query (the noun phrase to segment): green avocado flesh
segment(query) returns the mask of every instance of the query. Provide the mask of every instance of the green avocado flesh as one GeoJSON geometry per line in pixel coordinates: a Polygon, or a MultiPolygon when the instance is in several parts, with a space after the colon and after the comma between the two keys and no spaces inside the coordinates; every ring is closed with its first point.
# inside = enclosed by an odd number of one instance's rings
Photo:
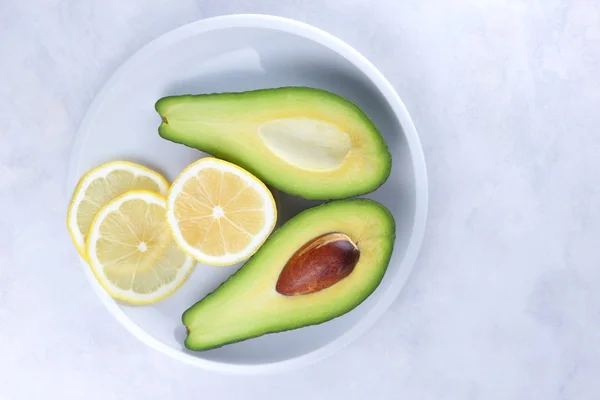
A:
{"type": "Polygon", "coordinates": [[[285,192],[309,199],[340,199],[367,193],[374,190],[384,183],[389,175],[391,167],[391,157],[386,144],[376,127],[366,114],[355,104],[340,96],[323,90],[304,87],[284,87],[236,93],[223,93],[164,97],[157,101],[155,108],[162,118],[158,133],[165,139],[204,151],[243,167],[271,186],[285,192]]]}
{"type": "Polygon", "coordinates": [[[184,312],[182,319],[189,332],[184,344],[191,350],[206,350],[270,333],[294,329],[321,323],[343,315],[362,303],[378,286],[384,275],[392,253],[395,233],[395,224],[392,216],[383,205],[369,199],[355,199],[335,201],[306,210],[290,220],[274,233],[252,258],[236,273],[213,292],[184,312]],[[350,274],[327,288],[313,293],[290,296],[281,294],[275,289],[278,279],[283,268],[298,249],[315,238],[331,232],[343,233],[351,239],[360,251],[358,261],[350,274]]]}

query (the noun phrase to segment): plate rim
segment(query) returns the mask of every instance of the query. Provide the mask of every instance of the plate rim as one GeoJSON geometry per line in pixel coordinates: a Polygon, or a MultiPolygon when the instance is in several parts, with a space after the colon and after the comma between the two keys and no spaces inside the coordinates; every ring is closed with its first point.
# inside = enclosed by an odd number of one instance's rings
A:
{"type": "MultiPolygon", "coordinates": [[[[74,186],[79,179],[76,166],[80,164],[81,156],[92,122],[111,90],[126,73],[139,61],[171,44],[195,35],[222,29],[245,27],[274,29],[303,37],[325,46],[346,59],[367,76],[382,94],[393,111],[401,126],[411,153],[415,182],[415,209],[412,232],[404,257],[400,262],[400,271],[370,310],[351,328],[334,340],[315,350],[296,357],[276,362],[259,364],[240,364],[208,360],[192,356],[169,346],[155,338],[129,319],[112,297],[105,292],[96,281],[89,268],[83,268],[89,282],[108,310],[132,335],[151,348],[187,364],[219,372],[242,374],[256,374],[277,373],[296,369],[315,363],[336,353],[366,332],[388,309],[401,292],[413,269],[420,250],[425,231],[428,208],[428,181],[424,154],[416,128],[404,104],[392,85],[368,59],[350,45],[330,33],[309,24],[285,17],[263,14],[231,14],[202,19],[180,26],[157,37],[136,51],[120,65],[104,83],[87,110],[74,139],[70,154],[65,192],[69,200],[74,186]]],[[[82,264],[87,265],[82,258],[82,264]]]]}

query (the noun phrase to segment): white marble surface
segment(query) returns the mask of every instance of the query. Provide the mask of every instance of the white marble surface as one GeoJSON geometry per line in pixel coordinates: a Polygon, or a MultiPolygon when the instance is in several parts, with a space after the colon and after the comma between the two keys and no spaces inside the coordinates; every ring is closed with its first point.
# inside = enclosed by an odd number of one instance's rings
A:
{"type": "Polygon", "coordinates": [[[331,0],[3,0],[0,4],[0,245],[0,400],[45,399],[395,399],[600,399],[600,33],[600,2],[580,0],[409,0],[405,1],[331,0]],[[430,219],[421,255],[405,291],[374,328],[342,352],[310,368],[277,376],[255,377],[224,376],[188,367],[143,346],[113,319],[90,290],[64,227],[66,162],[76,130],[93,97],[110,73],[142,44],[178,25],[208,16],[243,12],[273,13],[309,22],[340,36],[372,60],[393,83],[412,114],[425,148],[431,186],[430,219]]]}

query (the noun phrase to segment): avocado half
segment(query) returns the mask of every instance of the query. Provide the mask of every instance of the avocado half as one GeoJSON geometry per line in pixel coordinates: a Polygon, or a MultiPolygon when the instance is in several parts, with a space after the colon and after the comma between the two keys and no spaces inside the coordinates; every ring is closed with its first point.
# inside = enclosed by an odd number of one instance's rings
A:
{"type": "Polygon", "coordinates": [[[195,148],[242,166],[266,183],[282,191],[305,198],[322,200],[347,198],[367,193],[376,189],[388,178],[391,168],[391,157],[386,144],[373,122],[358,106],[343,97],[327,91],[305,87],[285,87],[236,93],[222,93],[163,97],[154,106],[162,119],[158,134],[165,139],[195,148]]]}
{"type": "Polygon", "coordinates": [[[369,199],[354,199],[330,202],[304,211],[279,228],[244,266],[213,292],[184,312],[182,319],[188,331],[184,346],[193,350],[206,350],[270,333],[294,329],[321,323],[343,315],[362,303],[379,285],[384,275],[392,253],[395,234],[394,218],[383,205],[369,199]],[[281,280],[282,272],[290,259],[304,246],[316,238],[332,232],[338,232],[348,236],[353,241],[361,254],[350,273],[329,287],[310,294],[290,295],[281,294],[276,288],[281,280]]]}

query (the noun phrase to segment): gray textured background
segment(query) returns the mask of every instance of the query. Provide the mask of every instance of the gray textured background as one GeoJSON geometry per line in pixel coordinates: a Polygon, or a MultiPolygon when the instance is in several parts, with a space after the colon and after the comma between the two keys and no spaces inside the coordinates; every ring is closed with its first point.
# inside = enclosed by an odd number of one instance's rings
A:
{"type": "Polygon", "coordinates": [[[0,7],[0,375],[0,399],[302,399],[600,399],[600,30],[600,2],[577,0],[400,0],[379,1],[357,0],[180,0],[2,0],[0,7]],[[84,113],[104,81],[134,50],[172,28],[204,17],[239,12],[269,13],[304,20],[339,36],[367,56],[390,79],[411,112],[423,143],[430,176],[430,217],[422,251],[406,289],[385,316],[364,336],[340,353],[312,367],[294,373],[263,377],[221,376],[183,365],[143,346],[107,313],[86,282],[66,231],[64,181],[71,144],[84,113]]]}

